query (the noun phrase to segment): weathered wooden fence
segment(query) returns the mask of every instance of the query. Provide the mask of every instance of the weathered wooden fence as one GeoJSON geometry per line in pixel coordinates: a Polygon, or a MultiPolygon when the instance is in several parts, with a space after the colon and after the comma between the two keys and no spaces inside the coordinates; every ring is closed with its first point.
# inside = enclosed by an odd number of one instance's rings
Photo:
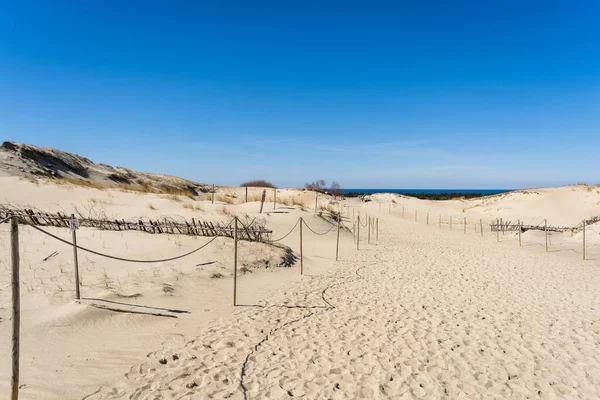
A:
{"type": "MultiPolygon", "coordinates": [[[[135,221],[127,221],[123,219],[108,219],[78,218],[80,226],[96,228],[101,230],[122,231],[135,230],[155,234],[180,234],[194,236],[217,236],[234,237],[234,228],[226,223],[206,221],[193,218],[189,220],[178,221],[166,218],[154,220],[147,218],[139,219],[135,221]]],[[[19,216],[22,220],[38,226],[49,226],[69,228],[71,217],[63,213],[49,213],[27,209],[18,209],[0,206],[0,220],[9,216],[19,216]]],[[[252,221],[246,225],[241,222],[238,231],[238,240],[265,241],[272,232],[257,224],[252,221]]]]}
{"type": "MultiPolygon", "coordinates": [[[[563,232],[570,231],[574,234],[577,233],[583,229],[584,222],[583,221],[577,225],[572,227],[544,225],[545,224],[533,225],[527,225],[510,221],[496,220],[498,221],[490,223],[491,231],[499,231],[504,232],[521,230],[521,232],[525,232],[529,230],[536,230],[552,232],[563,232]]],[[[590,225],[599,221],[600,217],[593,217],[590,219],[585,221],[585,225],[590,225]]]]}

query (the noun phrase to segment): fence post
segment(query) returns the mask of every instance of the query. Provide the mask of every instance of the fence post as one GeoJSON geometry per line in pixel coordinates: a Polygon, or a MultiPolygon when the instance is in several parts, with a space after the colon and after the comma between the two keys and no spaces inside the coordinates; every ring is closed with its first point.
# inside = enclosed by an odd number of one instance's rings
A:
{"type": "Polygon", "coordinates": [[[368,244],[370,244],[371,225],[371,217],[368,217],[368,244]]]}
{"type": "Polygon", "coordinates": [[[389,214],[391,214],[391,202],[389,205],[389,214]]]}
{"type": "Polygon", "coordinates": [[[585,260],[586,254],[585,255],[586,245],[585,236],[586,220],[584,219],[582,223],[583,235],[583,260],[585,260]]]}
{"type": "Polygon", "coordinates": [[[10,386],[10,400],[18,400],[19,385],[20,329],[20,286],[19,277],[20,259],[19,248],[18,225],[18,217],[14,216],[11,219],[11,253],[12,275],[11,284],[12,288],[12,372],[10,386]]]}
{"type": "Polygon", "coordinates": [[[233,291],[233,306],[237,306],[237,278],[238,244],[238,218],[234,216],[234,268],[233,291]]]}
{"type": "Polygon", "coordinates": [[[449,220],[450,232],[452,229],[452,219],[453,219],[451,215],[449,218],[449,220]]]}
{"type": "Polygon", "coordinates": [[[276,189],[272,189],[274,190],[274,196],[273,209],[276,209],[276,189]]]}
{"type": "Polygon", "coordinates": [[[502,231],[503,236],[504,234],[504,225],[503,220],[504,219],[500,218],[500,224],[502,228],[501,227],[502,231]]]}
{"type": "Polygon", "coordinates": [[[405,207],[403,204],[402,213],[402,218],[404,218],[404,213],[405,207]]]}
{"type": "Polygon", "coordinates": [[[316,192],[315,203],[315,213],[317,213],[318,205],[318,192],[316,192]]]}
{"type": "Polygon", "coordinates": [[[378,220],[379,220],[377,217],[376,222],[376,240],[378,243],[378,220]]]}
{"type": "Polygon", "coordinates": [[[522,229],[521,231],[521,222],[519,218],[518,222],[519,228],[518,226],[519,231],[518,232],[519,245],[521,248],[522,243],[521,238],[522,229]]]}
{"type": "Polygon", "coordinates": [[[358,215],[357,220],[357,233],[356,238],[357,250],[359,250],[360,234],[360,215],[358,215]]]}
{"type": "Polygon", "coordinates": [[[415,210],[415,222],[417,222],[417,210],[415,210]]]}
{"type": "Polygon", "coordinates": [[[303,219],[304,218],[300,217],[300,271],[302,276],[303,274],[303,245],[302,247],[303,242],[303,238],[302,234],[303,230],[302,228],[303,224],[303,219]]]}
{"type": "Polygon", "coordinates": [[[545,232],[545,244],[546,252],[548,252],[548,238],[547,223],[547,219],[544,220],[545,232]]]}
{"type": "Polygon", "coordinates": [[[480,225],[481,237],[483,237],[483,232],[482,219],[480,219],[480,225]]]}
{"type": "Polygon", "coordinates": [[[466,218],[465,216],[463,220],[464,226],[464,234],[466,234],[467,227],[466,218]]]}
{"type": "Polygon", "coordinates": [[[248,200],[248,188],[246,185],[245,192],[245,201],[247,204],[248,200]]]}
{"type": "Polygon", "coordinates": [[[426,219],[426,223],[428,226],[429,220],[429,210],[427,213],[426,219]]]}
{"type": "MultiPolygon", "coordinates": [[[[76,298],[78,301],[80,298],[79,276],[78,261],[78,254],[77,247],[76,230],[74,225],[72,227],[71,225],[72,233],[73,248],[74,262],[75,282],[75,286],[76,298]]],[[[75,218],[74,214],[71,214],[71,219],[74,220],[75,218]]],[[[74,222],[70,223],[74,224],[74,222]]]]}
{"type": "Polygon", "coordinates": [[[264,202],[266,198],[266,189],[264,189],[262,194],[261,199],[260,214],[262,214],[264,202]]]}
{"type": "Polygon", "coordinates": [[[500,225],[500,221],[497,217],[497,222],[496,220],[497,224],[496,223],[497,231],[497,242],[499,242],[499,233],[500,227],[499,223],[500,225]]]}
{"type": "Polygon", "coordinates": [[[341,215],[338,215],[337,231],[336,248],[336,261],[338,261],[339,251],[339,245],[340,227],[341,215]]]}
{"type": "Polygon", "coordinates": [[[215,186],[213,183],[212,188],[212,204],[214,204],[215,196],[215,186]]]}

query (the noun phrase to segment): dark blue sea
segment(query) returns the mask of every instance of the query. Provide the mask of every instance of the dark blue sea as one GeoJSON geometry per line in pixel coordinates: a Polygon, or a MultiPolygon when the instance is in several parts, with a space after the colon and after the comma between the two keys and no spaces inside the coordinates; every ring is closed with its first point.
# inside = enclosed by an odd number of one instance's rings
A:
{"type": "Polygon", "coordinates": [[[483,195],[490,195],[509,192],[515,189],[344,189],[344,193],[351,193],[349,192],[370,194],[379,193],[388,193],[411,194],[418,194],[422,193],[429,194],[436,194],[459,193],[463,194],[472,193],[479,193],[483,195]]]}

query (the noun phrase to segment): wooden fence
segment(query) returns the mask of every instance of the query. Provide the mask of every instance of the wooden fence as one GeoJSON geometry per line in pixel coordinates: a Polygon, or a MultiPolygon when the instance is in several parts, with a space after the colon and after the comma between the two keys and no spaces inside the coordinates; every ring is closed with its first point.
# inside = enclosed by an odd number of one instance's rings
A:
{"type": "MultiPolygon", "coordinates": [[[[123,219],[106,219],[78,218],[80,226],[97,228],[102,230],[121,231],[135,230],[155,234],[180,234],[194,236],[221,236],[233,238],[235,228],[223,222],[211,222],[193,218],[189,221],[183,218],[183,222],[165,218],[153,220],[146,218],[135,221],[127,221],[123,219]]],[[[69,227],[70,216],[63,213],[49,213],[37,211],[30,209],[17,209],[0,206],[0,219],[14,215],[31,224],[39,226],[69,227]]],[[[238,236],[239,240],[258,241],[267,240],[272,232],[253,222],[245,225],[240,221],[241,226],[238,230],[238,236]]]]}
{"type": "MultiPolygon", "coordinates": [[[[547,226],[543,224],[535,225],[526,225],[519,223],[515,223],[511,221],[506,222],[501,220],[496,220],[498,221],[490,223],[491,231],[499,231],[503,232],[510,231],[516,231],[521,230],[521,232],[525,232],[529,230],[536,230],[552,232],[563,232],[570,231],[574,234],[577,233],[583,229],[584,222],[583,221],[577,225],[572,227],[558,226],[547,226]]],[[[590,225],[599,221],[600,217],[593,217],[590,219],[585,221],[585,225],[590,225]]]]}

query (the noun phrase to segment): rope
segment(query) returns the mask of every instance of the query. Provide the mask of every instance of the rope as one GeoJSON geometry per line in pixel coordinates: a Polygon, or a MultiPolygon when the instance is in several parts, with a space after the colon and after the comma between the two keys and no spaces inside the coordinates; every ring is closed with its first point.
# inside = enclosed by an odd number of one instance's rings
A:
{"type": "Polygon", "coordinates": [[[267,243],[274,243],[280,241],[284,239],[291,234],[298,224],[300,220],[299,218],[296,223],[287,234],[280,238],[275,240],[266,240],[267,243]]]}
{"type": "Polygon", "coordinates": [[[359,221],[361,220],[358,220],[361,226],[366,227],[367,227],[368,223],[368,220],[363,226],[362,222],[359,221]]]}
{"type": "Polygon", "coordinates": [[[329,233],[332,229],[338,225],[332,225],[330,229],[327,231],[323,233],[318,233],[315,231],[303,220],[303,222],[310,231],[315,234],[320,236],[329,233]]]}
{"type": "MultiPolygon", "coordinates": [[[[74,244],[40,228],[24,220],[20,219],[21,222],[28,225],[37,230],[63,243],[81,250],[103,257],[120,261],[128,262],[141,263],[155,263],[171,261],[183,258],[197,252],[210,244],[220,236],[216,236],[205,244],[187,253],[177,256],[169,258],[157,260],[145,260],[129,259],[110,255],[102,253],[74,244]]],[[[230,222],[227,226],[228,226],[232,223],[230,222]]]]}
{"type": "Polygon", "coordinates": [[[1,224],[11,219],[12,217],[13,216],[9,216],[4,219],[0,221],[0,225],[1,224]]]}

